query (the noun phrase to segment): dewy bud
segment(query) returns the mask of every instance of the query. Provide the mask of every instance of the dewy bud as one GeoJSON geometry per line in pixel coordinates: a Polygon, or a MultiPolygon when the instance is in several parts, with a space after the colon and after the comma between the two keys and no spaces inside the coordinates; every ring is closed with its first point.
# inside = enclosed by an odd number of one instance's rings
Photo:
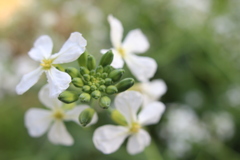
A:
{"type": "Polygon", "coordinates": [[[112,85],[110,87],[109,85],[106,89],[106,93],[109,94],[114,94],[118,92],[118,91],[117,87],[116,87],[112,85]]]}
{"type": "Polygon", "coordinates": [[[125,71],[122,69],[118,69],[114,70],[110,72],[108,77],[112,79],[113,82],[116,82],[120,80],[125,71]]]}
{"type": "Polygon", "coordinates": [[[75,77],[77,78],[73,78],[72,82],[75,87],[81,88],[84,84],[81,78],[75,77]]]}
{"type": "Polygon", "coordinates": [[[103,67],[101,65],[96,68],[96,72],[101,73],[103,72],[103,67]]]}
{"type": "Polygon", "coordinates": [[[61,93],[58,98],[59,100],[65,103],[70,103],[74,102],[78,100],[79,94],[73,91],[65,91],[61,93]]]}
{"type": "Polygon", "coordinates": [[[85,84],[82,88],[83,91],[85,92],[89,92],[91,88],[90,86],[86,85],[85,84]]]}
{"type": "Polygon", "coordinates": [[[82,127],[83,125],[84,127],[90,123],[95,113],[95,110],[91,108],[87,108],[85,109],[81,112],[79,116],[79,121],[81,125],[82,123],[82,127]]]}
{"type": "Polygon", "coordinates": [[[134,85],[134,79],[130,78],[126,78],[122,80],[115,85],[118,90],[118,94],[120,92],[122,92],[128,89],[134,85]]]}
{"type": "Polygon", "coordinates": [[[101,92],[98,90],[96,90],[92,92],[91,95],[93,98],[97,99],[101,97],[101,92]]]}
{"type": "Polygon", "coordinates": [[[126,126],[127,124],[127,122],[124,116],[117,110],[113,110],[111,114],[111,117],[113,121],[120,125],[126,126]]]}
{"type": "Polygon", "coordinates": [[[87,62],[87,68],[90,70],[92,70],[96,68],[96,60],[95,59],[92,55],[88,55],[87,62]]]}
{"type": "Polygon", "coordinates": [[[79,77],[79,70],[73,67],[69,67],[65,69],[65,73],[66,72],[70,75],[72,79],[76,77],[79,77]]]}
{"type": "Polygon", "coordinates": [[[83,102],[89,102],[91,98],[90,94],[86,93],[82,93],[79,97],[80,101],[83,102]]]}
{"type": "Polygon", "coordinates": [[[111,103],[111,99],[109,97],[105,96],[104,96],[102,97],[101,97],[99,101],[101,103],[99,103],[102,108],[104,109],[108,109],[109,108],[111,103]]]}
{"type": "Polygon", "coordinates": [[[78,62],[79,66],[86,67],[87,67],[87,60],[88,54],[86,50],[78,59],[78,62]]]}
{"type": "Polygon", "coordinates": [[[82,75],[87,74],[89,74],[89,70],[88,69],[84,67],[80,67],[80,72],[82,75]]]}
{"type": "Polygon", "coordinates": [[[104,67],[111,64],[113,60],[113,56],[114,56],[111,50],[108,51],[108,52],[103,55],[100,61],[99,65],[102,65],[104,67]]]}

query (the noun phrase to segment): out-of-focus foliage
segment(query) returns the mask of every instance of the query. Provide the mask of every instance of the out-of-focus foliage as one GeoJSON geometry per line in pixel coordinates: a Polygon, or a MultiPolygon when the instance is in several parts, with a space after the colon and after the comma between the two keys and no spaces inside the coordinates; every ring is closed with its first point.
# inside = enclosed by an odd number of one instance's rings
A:
{"type": "MultiPolygon", "coordinates": [[[[160,153],[163,160],[227,160],[240,160],[240,129],[240,64],[240,32],[239,14],[240,8],[239,0],[149,0],[117,0],[113,1],[105,0],[98,1],[90,0],[56,0],[26,1],[23,6],[16,0],[0,1],[0,12],[6,16],[0,16],[0,117],[0,159],[36,160],[49,159],[94,159],[99,160],[108,159],[112,160],[129,159],[143,160],[148,159],[158,159],[160,153]],[[76,143],[70,147],[56,146],[49,143],[46,136],[39,138],[33,138],[28,135],[24,123],[24,114],[27,109],[33,107],[42,107],[37,97],[40,84],[21,96],[16,96],[14,90],[22,75],[32,70],[37,65],[26,56],[34,41],[40,35],[47,34],[54,38],[54,52],[58,50],[71,33],[75,31],[81,32],[88,42],[87,50],[91,53],[100,58],[100,49],[111,47],[109,35],[109,25],[106,18],[110,13],[122,21],[125,30],[124,35],[133,29],[140,28],[147,37],[150,43],[150,49],[143,55],[154,58],[158,64],[158,70],[153,79],[163,79],[168,86],[168,90],[161,100],[166,104],[167,108],[162,120],[157,125],[151,126],[148,129],[152,137],[152,144],[142,153],[135,156],[128,155],[123,145],[118,152],[108,155],[104,155],[93,147],[92,136],[94,129],[111,121],[106,112],[99,113],[100,121],[94,126],[86,129],[69,122],[68,128],[76,143]],[[3,7],[2,2],[15,7],[3,7]]],[[[125,76],[131,76],[129,70],[125,67],[126,71],[125,76]]]]}

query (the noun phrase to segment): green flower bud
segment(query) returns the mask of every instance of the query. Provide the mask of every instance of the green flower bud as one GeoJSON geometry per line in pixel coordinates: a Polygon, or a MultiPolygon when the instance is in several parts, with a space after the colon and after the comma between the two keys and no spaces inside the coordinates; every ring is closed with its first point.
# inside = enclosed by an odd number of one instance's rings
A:
{"type": "Polygon", "coordinates": [[[75,87],[81,88],[84,84],[81,78],[75,77],[77,78],[73,78],[72,82],[75,87]]]}
{"type": "Polygon", "coordinates": [[[77,68],[71,67],[69,67],[65,69],[65,73],[66,72],[70,75],[72,79],[76,77],[79,77],[79,70],[75,69],[77,68]]]}
{"type": "Polygon", "coordinates": [[[82,90],[85,92],[89,92],[91,88],[89,87],[91,86],[85,85],[82,87],[82,90]]]}
{"type": "Polygon", "coordinates": [[[89,74],[89,70],[88,69],[84,67],[80,67],[80,71],[81,75],[88,74],[89,74]]]}
{"type": "Polygon", "coordinates": [[[87,68],[90,70],[92,70],[96,68],[96,60],[95,59],[92,55],[88,55],[87,62],[87,68]]]}
{"type": "Polygon", "coordinates": [[[87,62],[88,54],[86,50],[83,54],[80,54],[82,55],[78,58],[78,62],[79,66],[86,67],[87,67],[87,62]]]}
{"type": "Polygon", "coordinates": [[[96,85],[91,85],[91,88],[90,86],[91,91],[93,91],[97,89],[96,85]]]}
{"type": "Polygon", "coordinates": [[[91,70],[90,73],[90,75],[94,76],[95,74],[95,70],[91,70]]]}
{"type": "Polygon", "coordinates": [[[118,92],[118,91],[117,87],[116,87],[112,85],[107,87],[105,92],[108,94],[114,94],[118,92]]]}
{"type": "Polygon", "coordinates": [[[100,98],[99,102],[100,106],[104,109],[108,109],[109,108],[111,103],[111,99],[109,97],[105,96],[104,96],[100,98]]]}
{"type": "Polygon", "coordinates": [[[99,83],[99,84],[103,85],[105,82],[105,80],[101,79],[99,83]]]}
{"type": "Polygon", "coordinates": [[[90,80],[90,76],[88,74],[84,74],[83,77],[85,81],[89,81],[90,80]]]}
{"type": "Polygon", "coordinates": [[[101,92],[98,90],[96,90],[92,92],[91,95],[93,98],[97,99],[101,97],[101,92]]]}
{"type": "Polygon", "coordinates": [[[86,125],[90,123],[95,113],[95,110],[91,108],[87,108],[83,110],[80,114],[78,118],[79,118],[80,125],[81,123],[85,128],[86,125]]]}
{"type": "Polygon", "coordinates": [[[107,73],[103,73],[102,75],[102,79],[103,77],[104,79],[108,77],[108,74],[107,73]]]}
{"type": "Polygon", "coordinates": [[[111,85],[112,83],[112,79],[110,78],[106,78],[105,81],[106,86],[107,85],[111,85]]]}
{"type": "Polygon", "coordinates": [[[127,126],[128,124],[124,116],[117,110],[113,110],[111,114],[111,116],[112,120],[118,124],[123,126],[127,126]]]}
{"type": "Polygon", "coordinates": [[[74,102],[78,100],[79,94],[73,91],[66,91],[62,92],[59,96],[58,99],[63,102],[69,104],[67,103],[71,103],[74,102]]]}
{"type": "Polygon", "coordinates": [[[90,94],[86,93],[82,93],[79,97],[80,101],[83,102],[89,102],[91,98],[90,94]]]}
{"type": "Polygon", "coordinates": [[[113,70],[115,69],[111,66],[109,65],[108,64],[105,68],[104,66],[104,72],[109,73],[113,70]]]}
{"type": "Polygon", "coordinates": [[[134,85],[134,79],[130,78],[126,78],[122,80],[115,85],[118,91],[119,92],[117,93],[122,92],[128,89],[134,85]]]}
{"type": "Polygon", "coordinates": [[[114,70],[110,72],[108,77],[112,79],[113,82],[116,82],[120,80],[125,71],[123,70],[125,69],[117,69],[115,70],[114,70]]]}
{"type": "Polygon", "coordinates": [[[103,67],[101,65],[96,68],[96,72],[101,73],[103,72],[103,67]]]}
{"type": "Polygon", "coordinates": [[[106,86],[105,85],[101,85],[99,88],[99,89],[101,92],[105,92],[106,88],[106,86]]]}
{"type": "Polygon", "coordinates": [[[111,50],[108,51],[108,52],[103,55],[100,61],[99,65],[102,65],[104,67],[111,64],[113,60],[113,56],[114,56],[111,50]]]}

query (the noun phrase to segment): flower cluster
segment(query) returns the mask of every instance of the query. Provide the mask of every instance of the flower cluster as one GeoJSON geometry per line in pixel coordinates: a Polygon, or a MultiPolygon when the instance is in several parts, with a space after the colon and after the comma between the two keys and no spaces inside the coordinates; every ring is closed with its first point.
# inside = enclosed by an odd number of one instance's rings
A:
{"type": "Polygon", "coordinates": [[[103,109],[109,109],[107,113],[111,113],[111,119],[120,126],[106,125],[97,128],[94,133],[93,141],[96,148],[106,154],[114,153],[120,147],[124,140],[128,137],[127,150],[130,154],[136,154],[143,151],[145,147],[150,144],[151,137],[146,131],[145,126],[158,123],[165,109],[165,105],[157,100],[165,93],[167,88],[163,80],[157,80],[149,81],[155,73],[157,68],[157,64],[154,59],[148,57],[138,56],[134,53],[144,53],[149,47],[148,41],[144,34],[138,29],[130,31],[123,43],[121,43],[123,31],[122,23],[111,15],[108,18],[111,29],[111,40],[114,47],[109,50],[100,50],[103,54],[98,65],[95,58],[85,50],[87,42],[83,37],[81,33],[76,32],[72,33],[59,52],[51,55],[53,44],[50,36],[42,36],[36,40],[33,47],[28,53],[31,58],[39,63],[39,67],[35,70],[25,75],[17,86],[15,91],[19,94],[22,94],[32,87],[40,78],[43,72],[46,72],[48,84],[43,87],[39,93],[39,100],[49,109],[32,108],[27,111],[25,117],[25,125],[31,137],[39,137],[48,131],[48,138],[53,144],[72,145],[74,141],[67,131],[63,121],[74,121],[84,128],[97,122],[98,117],[94,107],[82,103],[88,103],[97,99],[99,106],[103,109]],[[125,71],[123,68],[124,62],[125,61],[129,69],[139,82],[134,85],[134,78],[129,78],[121,79],[125,71]],[[59,64],[72,62],[77,60],[79,68],[70,67],[64,68],[59,64]],[[115,108],[112,108],[111,101],[116,96],[114,102],[115,108]]]}

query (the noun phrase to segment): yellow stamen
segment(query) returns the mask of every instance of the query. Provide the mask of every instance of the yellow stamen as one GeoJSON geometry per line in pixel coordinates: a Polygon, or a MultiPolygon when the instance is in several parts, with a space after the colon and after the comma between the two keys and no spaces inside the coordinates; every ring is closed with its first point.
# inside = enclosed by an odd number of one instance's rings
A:
{"type": "Polygon", "coordinates": [[[124,57],[125,55],[125,50],[124,49],[120,47],[120,48],[117,49],[121,56],[124,57]]]}
{"type": "Polygon", "coordinates": [[[63,119],[65,115],[62,110],[56,110],[53,114],[53,116],[55,119],[62,120],[63,119]]]}
{"type": "Polygon", "coordinates": [[[130,132],[133,133],[137,133],[141,127],[139,124],[139,123],[134,122],[133,124],[132,122],[132,125],[130,129],[130,132]]]}
{"type": "Polygon", "coordinates": [[[45,70],[49,70],[50,69],[52,65],[52,61],[54,60],[51,59],[45,59],[41,61],[44,62],[40,64],[43,68],[45,70]]]}

